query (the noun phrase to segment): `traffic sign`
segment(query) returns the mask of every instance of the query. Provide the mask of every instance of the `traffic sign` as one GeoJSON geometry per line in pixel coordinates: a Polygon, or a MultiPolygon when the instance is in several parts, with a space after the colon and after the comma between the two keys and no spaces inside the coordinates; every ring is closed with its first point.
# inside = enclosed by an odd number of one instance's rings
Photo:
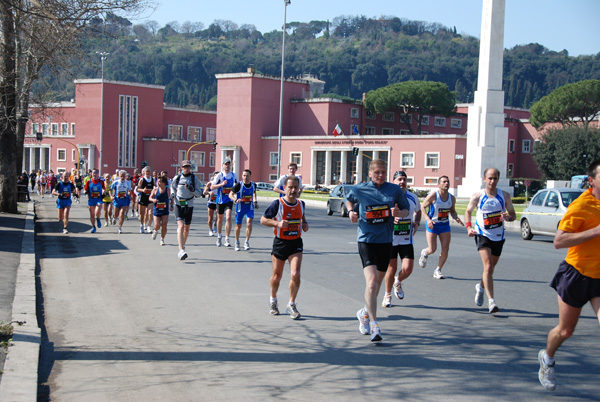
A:
{"type": "Polygon", "coordinates": [[[531,183],[530,180],[525,180],[525,186],[528,187],[529,187],[531,183]]]}

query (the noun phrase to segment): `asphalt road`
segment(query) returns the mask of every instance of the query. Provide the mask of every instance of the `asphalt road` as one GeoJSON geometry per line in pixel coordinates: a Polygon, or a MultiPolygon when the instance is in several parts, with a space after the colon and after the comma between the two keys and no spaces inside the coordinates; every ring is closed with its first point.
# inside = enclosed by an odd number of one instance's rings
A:
{"type": "MultiPolygon", "coordinates": [[[[268,305],[272,231],[256,223],[249,251],[234,252],[233,248],[217,248],[207,233],[205,206],[197,206],[187,249],[190,256],[185,262],[178,261],[173,215],[164,248],[148,234],[139,234],[137,223],[129,219],[121,236],[112,225],[90,235],[86,207],[74,204],[69,234],[62,235],[53,201],[47,198],[38,208],[36,251],[41,272],[44,334],[40,372],[40,400],[65,401],[327,400],[496,401],[577,401],[600,400],[598,322],[589,306],[585,308],[574,337],[566,342],[556,355],[558,386],[554,394],[544,390],[537,381],[537,351],[544,347],[547,331],[557,323],[556,294],[548,285],[566,251],[554,249],[549,238],[535,237],[533,241],[524,242],[516,231],[509,234],[495,278],[496,300],[502,311],[493,316],[474,304],[474,286],[481,274],[481,265],[473,240],[467,237],[463,227],[453,227],[453,239],[443,281],[431,278],[438,257],[431,255],[427,269],[416,268],[404,285],[406,297],[388,309],[378,308],[384,342],[373,344],[359,332],[355,312],[363,306],[364,280],[356,246],[356,227],[345,218],[326,215],[324,208],[307,207],[310,230],[303,235],[305,248],[301,287],[297,302],[303,318],[295,322],[286,315],[270,316],[268,305]]],[[[284,310],[290,271],[286,268],[279,293],[280,309],[284,310]]],[[[416,235],[416,253],[426,245],[422,230],[416,235]]],[[[262,201],[257,216],[267,205],[262,201]]]]}

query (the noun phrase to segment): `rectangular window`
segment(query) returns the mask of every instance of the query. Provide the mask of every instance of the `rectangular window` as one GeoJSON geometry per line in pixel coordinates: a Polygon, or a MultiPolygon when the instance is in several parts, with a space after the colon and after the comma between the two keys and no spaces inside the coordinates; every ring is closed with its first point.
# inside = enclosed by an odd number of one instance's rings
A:
{"type": "Polygon", "coordinates": [[[168,125],[168,138],[172,140],[178,141],[183,140],[183,126],[175,125],[168,125]]]}
{"type": "Polygon", "coordinates": [[[296,163],[299,167],[302,166],[302,153],[298,152],[292,152],[290,155],[290,163],[296,163]]]}
{"type": "Polygon", "coordinates": [[[215,162],[216,156],[215,152],[211,152],[209,156],[209,167],[215,167],[215,162]]]}
{"type": "Polygon", "coordinates": [[[47,123],[43,123],[42,126],[42,132],[43,136],[48,136],[49,134],[49,124],[47,123]]]}
{"type": "Polygon", "coordinates": [[[462,127],[462,121],[463,120],[459,119],[452,118],[451,121],[451,128],[456,128],[458,129],[462,127]]]}
{"type": "Polygon", "coordinates": [[[72,149],[72,158],[71,158],[73,162],[76,162],[77,160],[77,153],[75,149],[72,149]]]}
{"type": "Polygon", "coordinates": [[[66,161],[66,149],[57,149],[57,161],[66,161]]]}
{"type": "Polygon", "coordinates": [[[376,118],[376,112],[374,111],[366,111],[366,118],[371,120],[375,120],[376,118]]]}
{"type": "Polygon", "coordinates": [[[402,114],[401,116],[403,123],[406,118],[407,118],[410,125],[412,122],[412,114],[402,114]]]}
{"type": "Polygon", "coordinates": [[[382,135],[393,135],[394,133],[394,129],[392,128],[383,128],[382,131],[382,135]]]}
{"type": "Polygon", "coordinates": [[[424,184],[430,186],[439,184],[438,183],[438,178],[436,177],[425,177],[424,180],[424,184]]]}
{"type": "Polygon", "coordinates": [[[206,141],[215,141],[216,139],[216,128],[207,128],[206,131],[206,141]]]}
{"type": "Polygon", "coordinates": [[[376,128],[372,126],[367,126],[365,129],[365,135],[375,135],[376,131],[376,128]]]}
{"type": "Polygon", "coordinates": [[[202,140],[202,128],[200,127],[196,127],[188,126],[187,138],[189,142],[190,141],[201,142],[202,140]]]}
{"type": "Polygon", "coordinates": [[[426,153],[425,156],[425,167],[428,168],[439,168],[439,156],[440,156],[439,152],[437,153],[426,153]]]}
{"type": "Polygon", "coordinates": [[[277,181],[278,177],[277,174],[270,174],[269,176],[269,180],[270,182],[274,182],[277,181]]]}
{"type": "Polygon", "coordinates": [[[68,123],[61,123],[61,133],[59,133],[63,136],[67,136],[68,134],[68,123]]]}
{"type": "Polygon", "coordinates": [[[383,115],[382,120],[385,121],[394,121],[394,112],[385,112],[383,115]]]}
{"type": "Polygon", "coordinates": [[[507,178],[509,178],[513,177],[514,171],[514,164],[512,163],[508,163],[507,168],[507,175],[506,173],[507,178]]]}
{"type": "Polygon", "coordinates": [[[440,127],[445,127],[446,125],[446,118],[444,117],[435,117],[434,124],[435,126],[440,127]]]}
{"type": "Polygon", "coordinates": [[[182,161],[187,159],[186,156],[186,150],[179,150],[178,153],[178,165],[180,166],[182,161]]]}
{"type": "Polygon", "coordinates": [[[204,160],[205,156],[205,153],[200,151],[191,151],[190,154],[191,161],[192,163],[193,171],[196,172],[198,171],[198,167],[202,166],[202,167],[206,165],[204,160]]]}
{"type": "Polygon", "coordinates": [[[279,160],[278,156],[278,152],[270,152],[270,157],[269,162],[270,166],[278,166],[279,160]]]}
{"type": "Polygon", "coordinates": [[[359,109],[357,108],[351,108],[351,118],[359,118],[359,109]]]}
{"type": "Polygon", "coordinates": [[[407,179],[407,184],[411,186],[414,184],[414,177],[412,176],[408,176],[407,179]]]}
{"type": "Polygon", "coordinates": [[[203,173],[199,173],[197,176],[200,181],[203,182],[205,181],[205,174],[203,173]]]}
{"type": "Polygon", "coordinates": [[[40,133],[40,127],[39,123],[36,123],[32,124],[32,135],[36,136],[39,131],[40,133]]]}
{"type": "Polygon", "coordinates": [[[75,136],[75,123],[71,123],[71,136],[75,136]]]}
{"type": "Polygon", "coordinates": [[[430,117],[428,115],[424,115],[422,118],[421,123],[423,125],[429,125],[429,121],[430,117]]]}
{"type": "Polygon", "coordinates": [[[401,153],[401,167],[404,168],[414,168],[414,152],[404,152],[406,153],[401,153]]]}
{"type": "Polygon", "coordinates": [[[515,141],[514,139],[510,139],[509,141],[508,148],[509,153],[514,153],[515,151],[515,141]]]}
{"type": "Polygon", "coordinates": [[[410,131],[409,130],[401,129],[400,131],[400,135],[409,135],[410,133],[410,131]]]}
{"type": "Polygon", "coordinates": [[[350,129],[351,136],[352,135],[360,135],[360,131],[359,126],[355,124],[351,124],[350,129]]]}
{"type": "Polygon", "coordinates": [[[138,96],[119,95],[118,114],[118,166],[131,168],[136,166],[137,152],[138,104],[138,96]]]}
{"type": "Polygon", "coordinates": [[[522,153],[530,153],[531,151],[531,140],[523,140],[522,145],[522,153]]]}
{"type": "Polygon", "coordinates": [[[51,135],[53,136],[57,136],[58,134],[58,123],[52,123],[51,126],[51,135]]]}

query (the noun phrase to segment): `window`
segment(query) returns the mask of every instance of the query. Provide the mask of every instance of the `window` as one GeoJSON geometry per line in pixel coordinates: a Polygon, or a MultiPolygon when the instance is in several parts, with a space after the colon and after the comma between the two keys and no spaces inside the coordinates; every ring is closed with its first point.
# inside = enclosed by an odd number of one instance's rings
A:
{"type": "Polygon", "coordinates": [[[302,153],[298,152],[292,152],[290,155],[290,163],[295,163],[299,166],[302,166],[302,153]]]}
{"type": "Polygon", "coordinates": [[[195,127],[189,126],[187,131],[187,137],[188,141],[194,141],[198,142],[202,141],[202,128],[200,127],[195,127]]]}
{"type": "Polygon", "coordinates": [[[211,152],[209,158],[209,167],[213,167],[215,166],[215,162],[216,156],[215,152],[211,152]]]}
{"type": "Polygon", "coordinates": [[[446,125],[446,118],[444,117],[435,117],[434,124],[435,126],[440,127],[445,127],[446,125]]]}
{"type": "Polygon", "coordinates": [[[360,131],[359,126],[355,124],[351,124],[350,128],[352,136],[353,135],[360,135],[360,131]]]}
{"type": "Polygon", "coordinates": [[[74,136],[75,134],[75,123],[72,123],[71,126],[71,136],[74,136]]]}
{"type": "Polygon", "coordinates": [[[367,126],[365,129],[365,134],[368,135],[375,135],[376,131],[376,128],[372,126],[367,126]]]}
{"type": "Polygon", "coordinates": [[[278,152],[270,152],[270,157],[269,162],[270,166],[278,166],[279,163],[278,152]]]}
{"type": "Polygon", "coordinates": [[[401,167],[404,168],[414,168],[414,153],[411,153],[407,152],[405,153],[401,153],[401,167]]]}
{"type": "Polygon", "coordinates": [[[514,153],[515,151],[515,141],[514,139],[510,139],[509,141],[508,148],[509,153],[514,153]]]}
{"type": "Polygon", "coordinates": [[[548,192],[547,191],[544,191],[540,192],[535,196],[531,202],[531,205],[540,206],[542,205],[545,198],[548,192]]]}
{"type": "Polygon", "coordinates": [[[436,177],[425,177],[424,180],[424,184],[427,185],[431,186],[439,184],[438,183],[438,178],[436,177]]]}
{"type": "Polygon", "coordinates": [[[385,135],[393,135],[394,133],[394,129],[392,128],[383,128],[382,130],[382,134],[385,135]]]}
{"type": "Polygon", "coordinates": [[[205,178],[205,174],[204,173],[200,173],[197,175],[200,181],[203,182],[204,182],[205,178]]]}
{"type": "Polygon", "coordinates": [[[359,118],[359,109],[357,108],[351,108],[351,118],[359,118]]]}
{"type": "Polygon", "coordinates": [[[385,112],[383,115],[382,120],[385,121],[394,121],[394,113],[392,112],[385,112]]]}
{"type": "Polygon", "coordinates": [[[366,114],[366,118],[371,120],[375,120],[376,119],[376,115],[375,111],[367,111],[366,114]]]}
{"type": "Polygon", "coordinates": [[[559,204],[559,198],[557,193],[553,191],[551,191],[548,196],[544,205],[544,206],[549,207],[557,207],[559,204]]]}
{"type": "Polygon", "coordinates": [[[421,131],[421,135],[427,135],[428,133],[428,131],[421,131]]]}
{"type": "Polygon", "coordinates": [[[63,136],[67,136],[68,134],[68,123],[61,123],[61,130],[60,134],[63,136]]]}
{"type": "Polygon", "coordinates": [[[77,160],[77,153],[75,149],[72,149],[72,158],[71,158],[73,162],[76,162],[77,160]]]}
{"type": "Polygon", "coordinates": [[[439,158],[440,154],[438,153],[426,153],[425,156],[425,167],[428,168],[439,168],[439,158]]]}
{"type": "Polygon", "coordinates": [[[168,138],[172,140],[183,140],[183,126],[169,125],[168,126],[168,138]]]}
{"type": "Polygon", "coordinates": [[[118,167],[127,167],[132,168],[137,165],[137,152],[138,130],[138,96],[119,95],[118,114],[118,167]]]}
{"type": "Polygon", "coordinates": [[[531,140],[523,140],[522,145],[522,152],[525,153],[530,153],[531,151],[531,140]]]}
{"type": "Polygon", "coordinates": [[[32,135],[36,136],[39,131],[40,133],[40,127],[39,123],[34,123],[32,126],[32,135]]]}
{"type": "Polygon", "coordinates": [[[412,122],[412,114],[402,114],[401,116],[403,123],[404,121],[404,119],[408,119],[409,124],[413,123],[412,122]]]}
{"type": "Polygon", "coordinates": [[[43,123],[42,126],[42,132],[43,136],[48,136],[49,134],[49,124],[47,123],[43,123]]]}
{"type": "Polygon", "coordinates": [[[401,129],[400,131],[400,135],[409,135],[410,133],[410,131],[409,130],[401,129]]]}
{"type": "Polygon", "coordinates": [[[181,166],[181,162],[184,160],[188,159],[187,158],[186,156],[187,152],[186,150],[179,150],[178,153],[178,165],[181,166]]]}
{"type": "Polygon", "coordinates": [[[459,119],[452,118],[451,121],[451,128],[457,128],[457,129],[462,127],[462,121],[463,120],[459,119]]]}
{"type": "Polygon", "coordinates": [[[414,183],[414,177],[412,176],[408,176],[407,179],[407,185],[411,185],[411,187],[414,183]]]}
{"type": "Polygon", "coordinates": [[[514,171],[514,164],[512,163],[508,163],[507,166],[507,172],[506,177],[509,178],[513,177],[514,171]]]}
{"type": "Polygon", "coordinates": [[[206,131],[206,141],[215,141],[216,139],[216,128],[207,128],[206,131]]]}
{"type": "Polygon", "coordinates": [[[277,174],[270,174],[269,176],[269,180],[270,182],[274,182],[278,180],[278,178],[277,174]]]}
{"type": "Polygon", "coordinates": [[[424,115],[422,118],[421,123],[423,125],[429,125],[429,117],[428,115],[424,115]]]}
{"type": "Polygon", "coordinates": [[[51,135],[53,136],[57,136],[58,134],[58,123],[52,123],[51,126],[51,135]]]}
{"type": "Polygon", "coordinates": [[[198,171],[198,167],[200,166],[204,167],[205,165],[205,153],[200,151],[193,151],[191,152],[190,153],[190,157],[193,164],[193,170],[194,172],[198,171]]]}
{"type": "Polygon", "coordinates": [[[57,161],[66,161],[66,149],[57,149],[57,161]]]}

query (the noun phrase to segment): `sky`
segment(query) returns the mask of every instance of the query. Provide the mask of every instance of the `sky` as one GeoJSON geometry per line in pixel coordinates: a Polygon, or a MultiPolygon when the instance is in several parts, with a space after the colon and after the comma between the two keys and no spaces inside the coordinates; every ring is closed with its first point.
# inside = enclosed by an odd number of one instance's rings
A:
{"type": "MultiPolygon", "coordinates": [[[[567,50],[571,56],[596,54],[600,52],[600,0],[506,0],[505,19],[505,48],[511,48],[519,44],[538,43],[553,51],[567,50]]],[[[482,0],[292,0],[286,11],[287,22],[309,22],[313,20],[331,20],[340,15],[353,16],[363,15],[367,17],[395,16],[404,19],[439,23],[451,28],[455,26],[458,32],[480,38],[482,0]]],[[[155,20],[161,27],[172,21],[183,22],[202,22],[206,28],[215,20],[230,20],[239,25],[252,24],[262,33],[282,29],[284,12],[284,0],[231,0],[227,1],[203,0],[151,0],[155,6],[154,10],[147,10],[135,18],[128,18],[135,24],[155,20]]]]}

